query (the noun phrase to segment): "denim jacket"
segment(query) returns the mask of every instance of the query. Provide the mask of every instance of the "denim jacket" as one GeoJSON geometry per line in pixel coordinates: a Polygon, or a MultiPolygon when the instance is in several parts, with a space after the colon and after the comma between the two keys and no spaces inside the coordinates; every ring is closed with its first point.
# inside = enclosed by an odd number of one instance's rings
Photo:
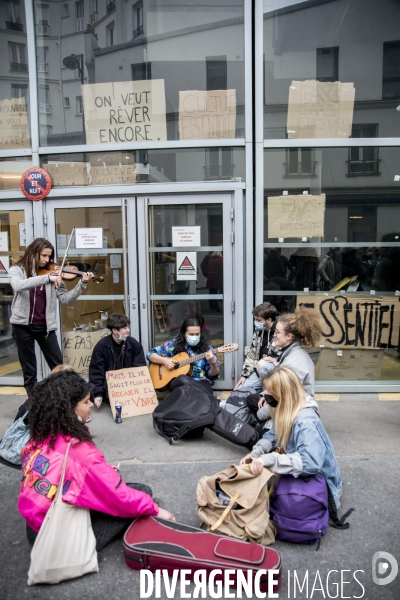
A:
{"type": "Polygon", "coordinates": [[[291,474],[295,477],[302,475],[313,475],[321,472],[327,482],[335,500],[336,506],[340,507],[340,499],[342,492],[342,481],[339,468],[332,444],[326,432],[320,419],[313,408],[306,407],[300,411],[293,424],[286,450],[286,455],[281,455],[277,453],[267,454],[276,445],[275,438],[274,423],[254,447],[251,453],[254,457],[262,457],[267,466],[271,468],[273,472],[291,474]]]}

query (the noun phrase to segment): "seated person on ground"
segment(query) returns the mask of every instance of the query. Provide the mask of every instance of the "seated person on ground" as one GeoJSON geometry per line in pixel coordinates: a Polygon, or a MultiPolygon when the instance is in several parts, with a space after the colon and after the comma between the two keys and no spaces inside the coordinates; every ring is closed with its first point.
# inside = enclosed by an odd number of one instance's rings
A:
{"type": "Polygon", "coordinates": [[[18,505],[19,511],[26,521],[28,541],[33,543],[53,500],[60,479],[64,455],[69,441],[74,438],[69,451],[65,479],[69,484],[62,495],[63,502],[90,509],[92,525],[96,540],[96,549],[100,550],[130,525],[133,518],[144,515],[153,515],[170,520],[175,520],[171,513],[161,508],[153,501],[151,489],[143,484],[126,484],[119,475],[119,470],[106,463],[104,456],[94,445],[87,423],[93,403],[90,383],[71,370],[54,373],[36,385],[31,395],[30,426],[31,439],[22,451],[22,477],[18,505]],[[28,483],[41,477],[40,472],[45,473],[46,490],[55,488],[53,494],[47,494],[28,483]]]}
{"type": "Polygon", "coordinates": [[[117,313],[110,315],[106,323],[112,334],[103,338],[94,347],[89,368],[89,379],[93,387],[94,404],[100,409],[102,401],[109,402],[108,398],[106,376],[106,371],[117,370],[124,368],[146,366],[143,348],[141,344],[134,338],[129,335],[130,331],[130,322],[129,318],[122,314],[117,313]]]}
{"type": "Polygon", "coordinates": [[[254,308],[252,312],[254,319],[254,331],[252,344],[243,365],[241,376],[234,389],[241,387],[252,387],[258,392],[262,392],[262,387],[260,379],[260,375],[267,373],[274,365],[267,362],[260,363],[260,369],[257,368],[260,360],[267,357],[277,357],[279,353],[273,342],[276,323],[278,313],[275,307],[268,302],[264,302],[254,308]]]}
{"type": "MultiPolygon", "coordinates": [[[[200,382],[203,386],[205,390],[212,394],[212,389],[211,387],[218,378],[220,373],[220,368],[217,356],[212,352],[213,348],[210,346],[202,333],[202,329],[197,319],[193,318],[187,318],[183,322],[179,333],[175,339],[153,348],[148,352],[146,356],[150,363],[162,365],[173,375],[173,371],[176,367],[176,360],[173,358],[180,353],[185,353],[190,357],[200,354],[205,354],[205,356],[199,360],[191,363],[192,370],[190,375],[190,365],[187,365],[188,375],[180,374],[172,378],[169,389],[172,390],[181,385],[190,384],[194,382],[200,382]]],[[[168,380],[170,374],[166,373],[168,380]]]]}
{"type": "Polygon", "coordinates": [[[332,494],[337,507],[339,507],[342,490],[342,482],[339,468],[332,444],[315,409],[308,404],[310,399],[294,370],[287,367],[278,367],[266,375],[263,380],[263,384],[267,392],[265,399],[271,409],[272,417],[272,426],[256,444],[251,452],[241,460],[241,464],[251,463],[251,469],[254,475],[258,476],[264,467],[268,467],[272,472],[282,475],[290,475],[294,477],[314,475],[318,473],[323,475],[332,494]],[[281,452],[270,452],[278,447],[281,452]]]}

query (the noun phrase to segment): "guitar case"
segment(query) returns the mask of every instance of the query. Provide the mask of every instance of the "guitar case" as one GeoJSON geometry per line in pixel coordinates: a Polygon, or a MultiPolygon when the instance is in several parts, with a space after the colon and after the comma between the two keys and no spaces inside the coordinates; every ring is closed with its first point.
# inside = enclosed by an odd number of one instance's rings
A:
{"type": "Polygon", "coordinates": [[[177,572],[179,578],[181,569],[191,570],[186,579],[193,579],[195,570],[206,570],[207,582],[210,572],[216,569],[221,569],[221,574],[216,574],[215,581],[224,581],[224,571],[228,569],[235,572],[229,576],[232,584],[236,586],[237,570],[241,570],[246,578],[248,569],[252,572],[253,584],[254,589],[254,579],[258,571],[262,569],[267,572],[261,576],[259,587],[262,592],[276,592],[279,588],[281,580],[281,557],[277,550],[254,543],[245,542],[205,531],[199,528],[157,518],[149,516],[135,519],[124,535],[123,548],[126,563],[129,568],[135,570],[147,569],[153,572],[157,570],[167,570],[170,578],[177,572]],[[273,590],[268,590],[268,570],[279,570],[279,575],[273,576],[276,583],[273,590]]]}

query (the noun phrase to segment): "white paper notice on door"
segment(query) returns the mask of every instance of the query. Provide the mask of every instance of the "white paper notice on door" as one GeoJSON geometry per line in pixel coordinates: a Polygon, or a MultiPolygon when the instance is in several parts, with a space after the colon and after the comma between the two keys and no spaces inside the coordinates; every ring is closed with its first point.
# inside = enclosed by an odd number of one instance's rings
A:
{"type": "Polygon", "coordinates": [[[77,249],[90,248],[103,248],[103,228],[75,228],[75,246],[77,249]]]}
{"type": "Polygon", "coordinates": [[[195,281],[197,278],[197,252],[176,252],[176,258],[177,270],[176,279],[179,281],[195,281]]]}
{"type": "Polygon", "coordinates": [[[198,247],[201,245],[200,238],[200,226],[184,226],[180,227],[172,227],[172,247],[181,247],[186,246],[198,247]]]}

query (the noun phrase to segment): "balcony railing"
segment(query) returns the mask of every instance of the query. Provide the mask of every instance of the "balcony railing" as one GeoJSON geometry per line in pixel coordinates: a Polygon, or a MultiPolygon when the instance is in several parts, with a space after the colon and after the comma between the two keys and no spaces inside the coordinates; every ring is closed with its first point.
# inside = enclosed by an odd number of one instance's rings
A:
{"type": "Polygon", "coordinates": [[[25,63],[20,63],[10,62],[10,70],[12,71],[16,71],[20,72],[25,71],[23,72],[28,71],[28,65],[25,63]]]}
{"type": "Polygon", "coordinates": [[[36,25],[36,34],[38,35],[45,36],[49,35],[49,25],[36,25]]]}
{"type": "Polygon", "coordinates": [[[93,25],[97,22],[98,18],[98,12],[96,11],[90,15],[90,24],[93,25]]]}
{"type": "Polygon", "coordinates": [[[227,165],[219,164],[217,165],[204,166],[205,172],[205,180],[216,179],[227,179],[233,177],[234,165],[227,165]]]}
{"type": "Polygon", "coordinates": [[[6,21],[6,29],[16,31],[23,32],[23,25],[24,24],[11,21],[6,21]]]}
{"type": "Polygon", "coordinates": [[[351,160],[347,161],[348,167],[348,171],[347,176],[361,176],[376,175],[380,175],[379,167],[380,159],[373,159],[371,160],[351,160]]]}
{"type": "Polygon", "coordinates": [[[135,39],[144,34],[143,25],[141,25],[133,31],[133,39],[135,39]]]}
{"type": "Polygon", "coordinates": [[[48,63],[37,63],[37,71],[40,73],[47,73],[48,71],[48,63]]]}
{"type": "Polygon", "coordinates": [[[115,1],[112,1],[107,4],[107,13],[108,13],[112,12],[115,8],[115,1]]]}
{"type": "Polygon", "coordinates": [[[304,177],[315,176],[316,172],[316,167],[317,161],[306,161],[308,162],[299,161],[297,164],[292,162],[285,162],[285,177],[304,177]]]}
{"type": "Polygon", "coordinates": [[[52,114],[52,110],[51,105],[40,103],[39,104],[39,112],[41,113],[48,114],[52,114]]]}

